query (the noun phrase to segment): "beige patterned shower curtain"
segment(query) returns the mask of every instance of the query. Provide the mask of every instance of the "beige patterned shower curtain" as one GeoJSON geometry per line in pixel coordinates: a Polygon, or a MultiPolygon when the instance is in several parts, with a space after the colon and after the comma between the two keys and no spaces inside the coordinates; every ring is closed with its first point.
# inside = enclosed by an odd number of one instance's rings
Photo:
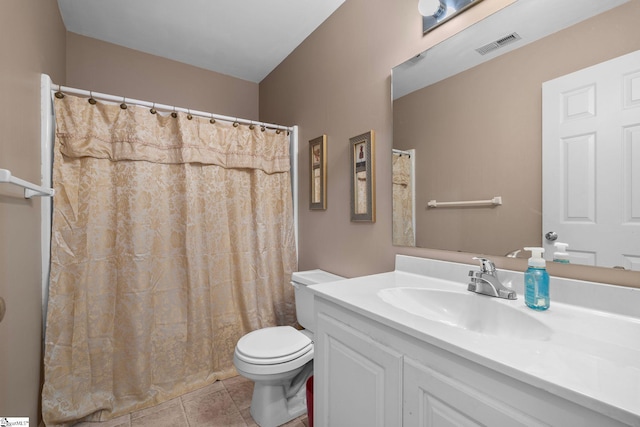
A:
{"type": "Polygon", "coordinates": [[[47,426],[68,425],[78,420],[105,420],[160,402],[235,374],[232,361],[236,340],[253,329],[295,323],[294,297],[288,282],[296,264],[287,133],[219,122],[213,124],[206,118],[154,114],[142,107],[87,103],[86,99],[67,95],[55,100],[56,128],[53,181],[56,192],[53,215],[51,276],[44,358],[45,380],[42,395],[43,418],[47,426]]]}
{"type": "Polygon", "coordinates": [[[408,155],[404,155],[397,153],[393,153],[392,158],[392,190],[393,206],[392,219],[393,223],[392,236],[393,245],[402,246],[415,246],[415,237],[413,225],[413,201],[411,184],[411,159],[408,155]]]}

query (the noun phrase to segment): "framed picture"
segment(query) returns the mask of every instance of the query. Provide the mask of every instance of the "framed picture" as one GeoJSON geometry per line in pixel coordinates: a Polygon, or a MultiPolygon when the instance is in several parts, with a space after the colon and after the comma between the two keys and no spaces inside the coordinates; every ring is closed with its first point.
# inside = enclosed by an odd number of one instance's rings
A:
{"type": "Polygon", "coordinates": [[[351,221],[375,222],[375,209],[376,205],[375,200],[375,145],[374,130],[368,132],[350,139],[351,191],[351,221]]]}
{"type": "Polygon", "coordinates": [[[309,141],[310,159],[310,210],[325,210],[327,206],[327,136],[324,135],[309,141]]]}

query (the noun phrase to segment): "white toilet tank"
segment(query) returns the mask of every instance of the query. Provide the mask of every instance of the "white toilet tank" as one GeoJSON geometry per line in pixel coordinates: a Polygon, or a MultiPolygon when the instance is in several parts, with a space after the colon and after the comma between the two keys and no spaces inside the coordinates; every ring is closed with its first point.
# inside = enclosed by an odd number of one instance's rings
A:
{"type": "Polygon", "coordinates": [[[345,279],[346,278],[318,269],[298,272],[293,272],[291,282],[295,289],[295,294],[296,312],[298,323],[306,329],[315,333],[314,314],[314,302],[313,295],[306,287],[311,285],[336,281],[345,279]]]}

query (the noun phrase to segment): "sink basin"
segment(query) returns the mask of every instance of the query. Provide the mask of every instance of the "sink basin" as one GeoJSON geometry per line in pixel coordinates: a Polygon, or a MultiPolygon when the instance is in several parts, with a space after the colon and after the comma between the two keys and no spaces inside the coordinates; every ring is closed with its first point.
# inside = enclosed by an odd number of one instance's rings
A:
{"type": "Polygon", "coordinates": [[[399,309],[424,318],[459,328],[479,333],[509,338],[548,340],[553,330],[532,315],[519,309],[515,301],[502,300],[469,292],[438,290],[425,288],[398,287],[379,290],[377,295],[385,302],[399,309]]]}

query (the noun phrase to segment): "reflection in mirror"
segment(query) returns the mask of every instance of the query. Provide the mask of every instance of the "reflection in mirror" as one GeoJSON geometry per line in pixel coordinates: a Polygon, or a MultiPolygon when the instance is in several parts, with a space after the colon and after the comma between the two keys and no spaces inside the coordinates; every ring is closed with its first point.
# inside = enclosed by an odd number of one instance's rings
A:
{"type": "Polygon", "coordinates": [[[640,158],[637,151],[640,146],[640,94],[633,86],[640,87],[640,50],[638,50],[544,83],[542,88],[543,162],[543,229],[545,233],[544,246],[548,253],[556,253],[555,243],[566,241],[572,245],[568,259],[573,263],[601,266],[614,266],[640,271],[640,176],[640,158]]]}
{"type": "Polygon", "coordinates": [[[393,245],[402,246],[415,246],[415,184],[414,180],[415,160],[415,150],[406,150],[406,151],[394,149],[392,155],[392,186],[393,208],[392,216],[393,224],[393,245]]]}
{"type": "Polygon", "coordinates": [[[481,2],[483,0],[418,0],[418,8],[420,13],[423,17],[423,33],[426,33],[432,30],[463,12],[470,7],[481,2]]]}
{"type": "MultiPolygon", "coordinates": [[[[542,83],[640,49],[640,2],[624,0],[520,0],[393,69],[394,150],[414,150],[418,160],[415,170],[415,245],[421,247],[502,256],[509,253],[528,258],[529,253],[520,250],[526,246],[543,246],[543,221],[542,162],[542,83]],[[503,205],[496,209],[476,208],[427,209],[428,200],[448,201],[489,199],[498,194],[502,196],[503,205]]],[[[640,242],[638,231],[635,227],[626,237],[640,242]]],[[[610,265],[636,269],[624,260],[610,265]]],[[[624,191],[638,193],[638,186],[624,191]]],[[[639,220],[629,221],[637,227],[639,220]]],[[[600,189],[605,192],[619,189],[600,189]]]]}

